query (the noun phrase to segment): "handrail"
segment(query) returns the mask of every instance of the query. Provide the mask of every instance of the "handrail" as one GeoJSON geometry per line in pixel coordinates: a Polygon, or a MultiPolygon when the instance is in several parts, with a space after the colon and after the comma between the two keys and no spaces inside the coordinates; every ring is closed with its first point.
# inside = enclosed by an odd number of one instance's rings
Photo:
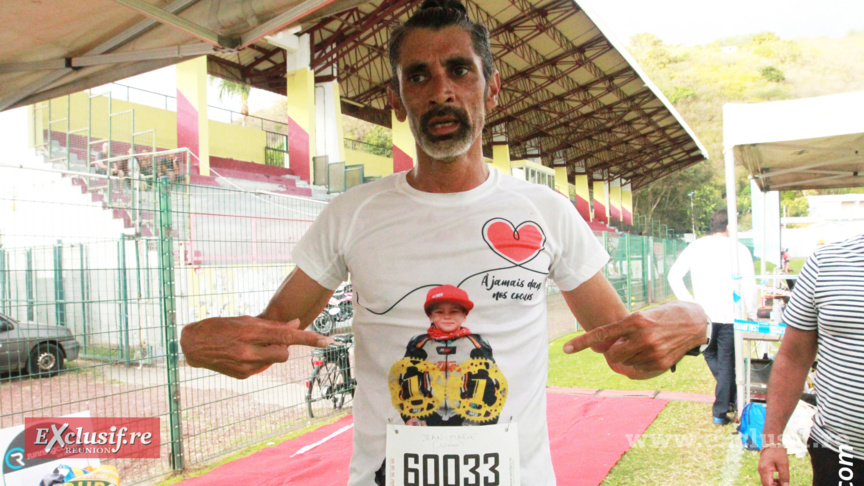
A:
{"type": "MultiPolygon", "coordinates": [[[[126,96],[124,101],[131,102],[130,97],[130,90],[157,96],[163,98],[165,102],[158,106],[154,104],[149,104],[145,102],[139,103],[147,106],[160,107],[168,111],[176,111],[176,101],[176,97],[156,92],[130,86],[118,83],[110,83],[111,86],[117,86],[126,90],[126,96]],[[168,99],[175,101],[175,107],[173,110],[169,109],[168,99]]],[[[280,125],[287,126],[287,122],[283,122],[252,115],[243,115],[242,113],[216,106],[208,105],[208,109],[217,110],[229,113],[229,123],[233,123],[234,119],[234,115],[249,119],[260,120],[263,131],[264,122],[280,125]]],[[[119,97],[114,99],[123,99],[119,97]]]]}
{"type": "Polygon", "coordinates": [[[344,138],[344,140],[346,147],[352,150],[356,150],[374,154],[378,155],[370,151],[369,147],[380,149],[384,152],[385,156],[389,156],[392,157],[392,146],[373,144],[354,139],[344,138]]]}

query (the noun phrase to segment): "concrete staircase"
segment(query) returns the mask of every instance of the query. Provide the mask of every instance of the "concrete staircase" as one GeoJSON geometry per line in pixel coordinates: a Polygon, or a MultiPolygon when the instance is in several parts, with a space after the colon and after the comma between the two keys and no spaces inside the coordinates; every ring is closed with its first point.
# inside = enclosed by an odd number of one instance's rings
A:
{"type": "Polygon", "coordinates": [[[326,193],[326,188],[309,184],[302,180],[289,169],[218,157],[210,157],[211,176],[205,176],[199,175],[198,164],[193,164],[191,183],[195,184],[244,190],[255,192],[259,191],[303,197],[319,200],[329,200],[336,195],[326,193]]]}
{"type": "MultiPolygon", "coordinates": [[[[43,160],[56,170],[67,170],[71,173],[63,174],[82,194],[89,195],[91,202],[98,204],[114,218],[122,223],[124,233],[130,236],[151,237],[156,234],[155,222],[156,195],[153,189],[133,191],[130,183],[91,177],[85,156],[81,151],[73,149],[69,156],[67,168],[66,149],[58,140],[51,140],[51,161],[49,161],[47,148],[41,150],[43,160]]],[[[190,171],[190,182],[193,186],[218,187],[235,190],[281,194],[323,201],[328,201],[337,195],[328,193],[326,187],[311,185],[292,174],[290,169],[215,157],[211,157],[211,176],[201,176],[197,162],[193,161],[190,171]]]]}
{"type": "Polygon", "coordinates": [[[69,180],[72,186],[78,188],[81,194],[89,195],[90,200],[94,203],[98,204],[116,220],[121,221],[123,228],[122,233],[132,236],[152,237],[156,233],[155,228],[154,208],[156,203],[154,194],[150,191],[133,192],[130,181],[108,180],[91,176],[86,162],[75,149],[69,154],[67,169],[66,148],[56,141],[51,140],[51,158],[49,162],[47,149],[40,150],[44,160],[57,170],[69,170],[62,176],[69,180]],[[133,201],[133,196],[138,196],[138,201],[133,201]]]}

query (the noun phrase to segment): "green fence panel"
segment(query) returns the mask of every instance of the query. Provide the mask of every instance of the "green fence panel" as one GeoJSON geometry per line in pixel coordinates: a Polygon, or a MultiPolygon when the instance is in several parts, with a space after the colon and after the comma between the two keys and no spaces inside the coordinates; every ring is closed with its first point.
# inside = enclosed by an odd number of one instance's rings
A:
{"type": "Polygon", "coordinates": [[[169,459],[172,469],[181,471],[184,467],[184,460],[182,434],[180,377],[179,372],[179,358],[180,352],[177,332],[176,309],[176,294],[174,274],[174,246],[171,201],[171,186],[167,180],[160,180],[158,188],[158,224],[160,237],[158,241],[161,308],[161,322],[164,333],[163,340],[166,350],[166,368],[168,412],[168,423],[170,455],[169,459]]]}
{"type": "Polygon", "coordinates": [[[603,272],[629,310],[637,309],[653,303],[661,302],[672,297],[667,278],[669,268],[686,246],[684,241],[623,233],[595,232],[595,235],[611,257],[603,272]]]}

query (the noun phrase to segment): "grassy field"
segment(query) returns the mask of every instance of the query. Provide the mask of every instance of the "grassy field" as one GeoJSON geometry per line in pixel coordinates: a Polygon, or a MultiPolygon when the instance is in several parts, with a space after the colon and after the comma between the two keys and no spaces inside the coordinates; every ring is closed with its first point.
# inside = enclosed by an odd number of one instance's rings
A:
{"type": "MultiPolygon", "coordinates": [[[[669,403],[643,435],[615,466],[602,484],[606,486],[696,485],[745,486],[760,484],[757,471],[758,453],[744,450],[734,425],[716,427],[711,422],[711,404],[681,401],[669,403]]],[[[676,373],[666,373],[652,380],[634,381],[613,373],[608,368],[602,355],[588,351],[573,356],[565,355],[561,350],[565,342],[576,335],[571,335],[552,342],[549,347],[550,365],[549,386],[627,390],[659,390],[706,394],[713,394],[714,381],[704,359],[700,357],[686,357],[678,364],[676,373]]],[[[790,457],[792,485],[804,485],[813,482],[808,458],[790,457]]]]}
{"type": "MultiPolygon", "coordinates": [[[[806,258],[791,258],[789,265],[789,274],[794,275],[799,274],[801,269],[806,261],[806,258]]],[[[766,262],[766,272],[772,273],[777,266],[770,262],[766,262]]],[[[761,266],[760,259],[756,258],[754,261],[754,268],[758,274],[760,270],[761,266]]]]}
{"type": "MultiPolygon", "coordinates": [[[[609,369],[603,356],[589,350],[573,355],[564,355],[562,348],[564,343],[577,335],[573,334],[554,341],[549,345],[549,386],[625,390],[659,390],[706,394],[713,394],[714,380],[703,358],[688,357],[679,362],[674,373],[666,373],[650,380],[634,381],[613,372],[609,369]]],[[[708,415],[710,422],[710,409],[708,415]]]]}

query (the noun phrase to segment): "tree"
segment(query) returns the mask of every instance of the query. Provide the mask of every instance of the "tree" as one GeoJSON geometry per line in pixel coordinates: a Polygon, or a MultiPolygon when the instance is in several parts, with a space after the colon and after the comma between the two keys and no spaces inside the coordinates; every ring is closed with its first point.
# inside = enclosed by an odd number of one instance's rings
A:
{"type": "Polygon", "coordinates": [[[809,212],[809,202],[806,196],[816,194],[818,191],[782,191],[780,194],[780,203],[783,210],[782,216],[797,217],[808,216],[809,212]]]}
{"type": "Polygon", "coordinates": [[[377,155],[388,156],[392,155],[392,133],[390,129],[377,125],[373,125],[366,133],[365,137],[361,138],[361,141],[373,145],[375,148],[371,151],[377,155]]]}
{"type": "Polygon", "coordinates": [[[371,145],[365,149],[371,153],[388,157],[392,156],[392,130],[363,120],[346,115],[343,115],[343,131],[346,139],[355,140],[371,145]]]}
{"type": "Polygon", "coordinates": [[[251,85],[240,83],[210,76],[211,83],[217,85],[219,90],[219,100],[224,102],[225,98],[232,98],[235,96],[240,96],[241,100],[241,107],[240,112],[244,117],[249,115],[248,101],[251,90],[251,85]]]}
{"type": "Polygon", "coordinates": [[[781,70],[773,66],[767,66],[761,70],[761,74],[763,78],[769,81],[774,82],[780,82],[785,80],[785,76],[781,70]]]}
{"type": "Polygon", "coordinates": [[[634,193],[634,212],[648,217],[648,227],[655,220],[667,225],[677,233],[689,233],[694,219],[697,233],[704,232],[712,213],[724,205],[718,186],[711,183],[713,176],[709,166],[701,163],[664,178],[662,183],[651,184],[634,193]],[[693,215],[691,215],[690,193],[693,193],[693,215]]]}
{"type": "Polygon", "coordinates": [[[679,60],[672,53],[659,37],[653,34],[644,33],[631,36],[630,50],[639,58],[640,63],[654,69],[662,69],[679,60]]]}

